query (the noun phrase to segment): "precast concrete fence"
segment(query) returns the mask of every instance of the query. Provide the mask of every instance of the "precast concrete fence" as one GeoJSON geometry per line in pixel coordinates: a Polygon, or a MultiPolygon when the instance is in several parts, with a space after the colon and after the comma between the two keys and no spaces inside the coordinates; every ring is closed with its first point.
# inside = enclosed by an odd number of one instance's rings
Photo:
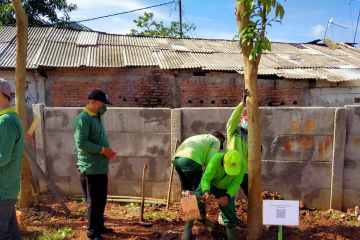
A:
{"type": "MultiPolygon", "coordinates": [[[[286,199],[303,200],[306,206],[322,209],[345,209],[360,204],[360,106],[347,106],[343,108],[306,107],[290,108],[261,108],[262,148],[262,173],[264,190],[280,192],[286,199]]],[[[130,196],[140,196],[143,163],[148,163],[146,196],[154,198],[166,198],[171,167],[171,156],[175,147],[176,139],[182,140],[193,135],[219,131],[226,132],[226,124],[233,108],[178,108],[174,109],[164,108],[110,108],[102,119],[112,148],[120,152],[116,159],[110,161],[109,181],[109,193],[113,195],[130,196]]],[[[33,105],[33,112],[41,117],[42,121],[35,131],[37,161],[47,176],[53,181],[68,195],[82,194],[76,170],[76,151],[73,135],[73,121],[82,108],[45,107],[41,104],[33,105]]],[[[173,198],[178,200],[179,192],[179,181],[175,171],[173,198]]],[[[46,191],[44,184],[40,181],[40,191],[46,191]]]]}

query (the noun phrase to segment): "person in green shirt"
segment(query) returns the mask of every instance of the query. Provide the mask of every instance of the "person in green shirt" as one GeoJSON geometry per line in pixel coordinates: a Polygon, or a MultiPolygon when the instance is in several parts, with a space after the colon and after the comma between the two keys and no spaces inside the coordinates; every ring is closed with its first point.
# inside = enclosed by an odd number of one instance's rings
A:
{"type": "Polygon", "coordinates": [[[109,170],[109,160],[115,157],[117,153],[111,149],[102,123],[101,117],[106,111],[106,104],[111,104],[104,92],[98,89],[94,89],[88,96],[89,102],[82,112],[78,115],[73,124],[75,141],[77,150],[77,166],[80,177],[80,182],[86,199],[87,205],[88,228],[87,235],[89,239],[102,239],[100,234],[112,233],[113,229],[105,227],[104,222],[104,212],[106,203],[108,179],[107,174],[109,170]]]}
{"type": "MultiPolygon", "coordinates": [[[[235,200],[234,196],[240,187],[245,171],[245,162],[240,160],[240,153],[235,150],[229,150],[225,153],[221,152],[214,154],[204,172],[200,184],[194,193],[199,199],[198,204],[201,218],[205,218],[206,214],[205,209],[205,204],[210,201],[210,195],[213,194],[217,198],[221,213],[226,229],[227,236],[229,240],[236,240],[236,229],[237,219],[235,211],[235,200]]],[[[182,240],[187,240],[192,238],[192,229],[194,221],[186,221],[184,232],[182,236],[182,240]]]]}
{"type": "Polygon", "coordinates": [[[182,195],[189,194],[185,191],[195,191],[199,184],[201,179],[202,174],[212,156],[219,151],[222,147],[223,143],[225,139],[224,135],[220,132],[214,132],[211,134],[206,134],[196,135],[188,138],[180,145],[175,153],[173,161],[174,166],[179,176],[181,184],[182,191],[182,195]]]}
{"type": "Polygon", "coordinates": [[[243,93],[243,97],[242,101],[235,109],[232,113],[227,123],[226,130],[227,128],[227,149],[232,150],[236,150],[240,153],[241,161],[244,161],[246,165],[244,178],[242,182],[241,187],[247,197],[248,195],[248,172],[247,168],[248,156],[248,122],[246,106],[246,99],[249,95],[248,89],[245,89],[243,93]]]}
{"type": "Polygon", "coordinates": [[[24,147],[24,131],[19,118],[14,109],[10,105],[12,90],[8,81],[0,78],[0,157],[0,240],[14,240],[21,239],[21,237],[16,217],[15,203],[20,190],[20,179],[24,147]]]}

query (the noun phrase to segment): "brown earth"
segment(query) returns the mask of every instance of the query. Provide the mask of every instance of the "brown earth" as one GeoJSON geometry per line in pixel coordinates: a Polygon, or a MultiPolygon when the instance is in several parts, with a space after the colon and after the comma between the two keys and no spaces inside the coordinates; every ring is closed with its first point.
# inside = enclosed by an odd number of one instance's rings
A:
{"type": "MultiPolygon", "coordinates": [[[[131,239],[135,240],[150,239],[160,239],[165,240],[176,239],[180,239],[184,223],[182,220],[180,205],[176,203],[171,206],[170,211],[166,211],[164,206],[153,204],[145,204],[145,210],[144,217],[153,224],[151,227],[145,227],[138,224],[138,215],[139,205],[132,203],[117,203],[109,202],[106,208],[106,226],[114,228],[115,233],[110,235],[104,236],[104,239],[131,239]]],[[[69,201],[67,204],[73,214],[72,218],[67,218],[61,208],[49,196],[43,196],[38,204],[30,208],[22,209],[22,234],[25,239],[38,239],[42,233],[69,226],[75,230],[75,236],[71,239],[86,239],[86,205],[82,202],[69,201]]],[[[353,215],[334,210],[320,211],[312,209],[307,209],[300,205],[300,227],[283,227],[283,231],[284,239],[334,239],[338,240],[351,239],[360,239],[359,235],[360,231],[360,222],[353,215]]],[[[208,218],[214,225],[213,227],[203,226],[200,222],[194,225],[193,232],[196,239],[226,239],[223,227],[217,223],[219,210],[215,203],[207,207],[208,218]]],[[[237,229],[238,239],[245,239],[247,215],[246,211],[247,207],[247,201],[243,199],[236,201],[236,209],[239,222],[237,229]]],[[[263,231],[263,239],[277,239],[277,226],[264,226],[263,231]]],[[[281,199],[280,194],[264,192],[263,197],[266,199],[281,199]]]]}

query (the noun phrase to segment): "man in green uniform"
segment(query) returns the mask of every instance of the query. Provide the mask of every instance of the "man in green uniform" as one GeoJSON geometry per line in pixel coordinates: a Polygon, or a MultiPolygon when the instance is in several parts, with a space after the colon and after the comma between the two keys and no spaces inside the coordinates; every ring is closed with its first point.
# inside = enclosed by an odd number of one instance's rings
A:
{"type": "Polygon", "coordinates": [[[182,190],[184,196],[186,191],[194,191],[198,186],[200,182],[202,174],[212,156],[219,151],[222,147],[225,138],[221,132],[215,132],[211,134],[205,134],[193,136],[186,139],[178,148],[175,154],[173,162],[175,168],[178,173],[180,179],[182,190]]]}
{"type": "MultiPolygon", "coordinates": [[[[219,152],[214,154],[205,170],[204,174],[201,179],[201,183],[194,193],[202,200],[198,202],[201,217],[204,218],[206,214],[205,209],[205,205],[210,199],[210,194],[213,194],[219,201],[219,205],[221,213],[226,229],[228,240],[236,240],[236,230],[237,218],[235,212],[235,201],[234,197],[240,186],[245,172],[245,162],[240,160],[240,154],[235,150],[229,150],[225,153],[219,152]]],[[[182,236],[182,240],[187,240],[192,238],[192,229],[194,221],[186,221],[184,232],[182,236]]]]}
{"type": "Polygon", "coordinates": [[[243,97],[242,101],[235,109],[232,113],[227,123],[227,149],[232,150],[237,150],[240,154],[241,161],[244,161],[246,165],[244,178],[242,182],[241,187],[247,197],[248,193],[248,171],[247,167],[248,157],[248,123],[246,107],[246,97],[249,96],[249,92],[246,88],[243,93],[243,97]]]}
{"type": "Polygon", "coordinates": [[[20,190],[20,178],[23,155],[24,147],[24,132],[19,118],[14,109],[10,105],[12,91],[8,82],[4,79],[0,79],[0,240],[14,240],[21,239],[21,237],[16,218],[15,203],[20,190]]]}
{"type": "Polygon", "coordinates": [[[89,100],[87,105],[81,113],[77,117],[74,122],[74,135],[78,157],[77,166],[80,177],[80,181],[84,192],[87,203],[88,230],[87,235],[89,239],[102,239],[100,234],[112,233],[113,229],[105,227],[104,222],[104,212],[106,203],[108,179],[107,174],[109,170],[109,160],[115,157],[117,153],[111,149],[100,117],[106,112],[106,104],[111,104],[104,92],[98,89],[94,89],[88,97],[89,100]]]}

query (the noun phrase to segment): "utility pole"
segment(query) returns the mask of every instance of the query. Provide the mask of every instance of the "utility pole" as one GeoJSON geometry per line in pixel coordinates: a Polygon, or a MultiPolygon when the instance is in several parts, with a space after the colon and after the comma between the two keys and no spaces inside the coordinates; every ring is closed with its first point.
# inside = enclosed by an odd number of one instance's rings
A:
{"type": "Polygon", "coordinates": [[[181,0],[178,0],[179,8],[179,21],[180,27],[179,25],[180,29],[179,27],[180,33],[180,38],[183,38],[183,31],[182,26],[183,28],[182,23],[182,7],[181,0]]]}

